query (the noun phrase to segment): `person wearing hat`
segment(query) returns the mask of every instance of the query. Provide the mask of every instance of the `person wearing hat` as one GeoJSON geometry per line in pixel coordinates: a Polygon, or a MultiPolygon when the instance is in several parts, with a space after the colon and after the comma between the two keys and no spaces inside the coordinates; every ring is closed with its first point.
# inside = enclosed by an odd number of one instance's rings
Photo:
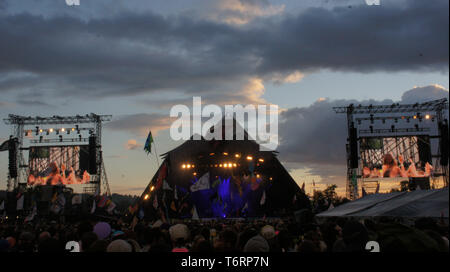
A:
{"type": "Polygon", "coordinates": [[[173,245],[172,253],[173,252],[189,252],[189,251],[186,246],[189,236],[189,231],[187,226],[183,224],[177,224],[169,228],[169,232],[173,245]]]}

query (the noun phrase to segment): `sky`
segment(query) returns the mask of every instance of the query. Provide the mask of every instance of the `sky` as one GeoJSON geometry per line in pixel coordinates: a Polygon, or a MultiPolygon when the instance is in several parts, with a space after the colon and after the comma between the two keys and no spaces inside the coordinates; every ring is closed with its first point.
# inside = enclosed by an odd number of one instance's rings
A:
{"type": "MultiPolygon", "coordinates": [[[[179,104],[192,105],[192,96],[200,96],[205,104],[276,104],[284,111],[279,115],[280,160],[299,184],[306,182],[307,192],[313,180],[320,186],[337,183],[339,194],[345,192],[345,156],[346,124],[345,117],[334,114],[331,107],[359,103],[421,102],[449,96],[449,39],[448,0],[421,1],[417,0],[382,1],[380,6],[367,6],[364,0],[276,0],[80,0],[81,6],[67,6],[64,0],[0,0],[0,118],[7,118],[8,114],[51,116],[95,113],[113,115],[113,120],[105,125],[102,141],[106,168],[112,192],[140,195],[158,167],[155,155],[146,155],[142,148],[149,129],[153,132],[158,153],[162,154],[181,144],[170,139],[168,129],[171,123],[169,112],[172,105],[179,104]]],[[[0,154],[0,189],[6,188],[7,168],[7,151],[0,154]]],[[[12,132],[2,121],[0,125],[0,140],[6,140],[12,132]]]]}

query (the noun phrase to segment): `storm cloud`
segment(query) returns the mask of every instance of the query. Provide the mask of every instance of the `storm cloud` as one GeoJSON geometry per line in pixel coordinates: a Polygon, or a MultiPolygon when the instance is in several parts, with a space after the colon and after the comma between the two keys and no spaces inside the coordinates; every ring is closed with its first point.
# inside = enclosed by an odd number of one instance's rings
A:
{"type": "MultiPolygon", "coordinates": [[[[257,17],[242,27],[214,20],[193,18],[183,14],[165,16],[148,11],[140,12],[127,11],[107,17],[85,19],[72,16],[43,16],[27,13],[0,13],[0,92],[13,92],[30,91],[78,97],[97,97],[144,94],[165,91],[177,91],[187,95],[212,93],[219,97],[229,93],[240,93],[244,85],[254,79],[279,82],[279,78],[324,69],[359,72],[388,71],[439,71],[444,72],[448,70],[448,1],[425,1],[411,0],[398,4],[386,0],[379,8],[363,4],[354,7],[310,8],[300,13],[257,17]]],[[[250,5],[253,1],[243,1],[250,5]]]]}

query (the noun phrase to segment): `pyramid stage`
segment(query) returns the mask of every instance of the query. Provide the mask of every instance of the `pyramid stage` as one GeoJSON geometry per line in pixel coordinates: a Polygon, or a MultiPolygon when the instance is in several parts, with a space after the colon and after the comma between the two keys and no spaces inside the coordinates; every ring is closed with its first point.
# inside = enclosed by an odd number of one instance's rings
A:
{"type": "MultiPolygon", "coordinates": [[[[162,155],[163,161],[138,201],[132,208],[132,213],[139,212],[140,216],[149,220],[162,219],[237,218],[256,218],[290,216],[295,211],[309,206],[309,201],[304,193],[277,158],[277,151],[261,151],[258,143],[250,138],[245,131],[244,140],[236,140],[235,134],[232,140],[205,140],[202,136],[200,140],[191,138],[176,148],[162,155]]],[[[240,125],[234,120],[234,127],[240,125]]]]}

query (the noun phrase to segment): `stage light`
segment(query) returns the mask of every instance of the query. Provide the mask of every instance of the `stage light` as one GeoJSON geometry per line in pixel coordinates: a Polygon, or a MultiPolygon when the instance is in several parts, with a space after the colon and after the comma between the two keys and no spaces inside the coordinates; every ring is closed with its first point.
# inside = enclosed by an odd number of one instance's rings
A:
{"type": "Polygon", "coordinates": [[[264,162],[264,159],[261,158],[257,160],[260,162],[264,162]]]}
{"type": "Polygon", "coordinates": [[[151,186],[150,191],[154,191],[155,187],[153,186],[151,186]]]}
{"type": "Polygon", "coordinates": [[[235,167],[237,167],[237,164],[235,163],[232,165],[235,167]]]}
{"type": "Polygon", "coordinates": [[[191,168],[191,165],[189,164],[186,165],[187,168],[191,168]]]}
{"type": "Polygon", "coordinates": [[[272,181],[274,179],[271,177],[268,179],[272,181]]]}
{"type": "Polygon", "coordinates": [[[216,167],[217,169],[218,165],[216,163],[214,167],[216,167]]]}
{"type": "Polygon", "coordinates": [[[250,161],[254,159],[253,158],[252,156],[247,156],[247,158],[246,159],[250,161]]]}
{"type": "Polygon", "coordinates": [[[39,132],[42,133],[43,131],[43,129],[40,129],[39,132]]]}
{"type": "Polygon", "coordinates": [[[413,119],[417,119],[417,116],[415,115],[414,114],[413,119]]]}
{"type": "Polygon", "coordinates": [[[61,128],[61,132],[64,132],[65,130],[65,128],[61,128]]]}
{"type": "Polygon", "coordinates": [[[229,167],[228,166],[228,164],[226,163],[222,166],[225,168],[229,167]]]}
{"type": "Polygon", "coordinates": [[[425,119],[430,119],[430,115],[428,114],[426,114],[425,117],[425,119]]]}
{"type": "Polygon", "coordinates": [[[210,157],[211,156],[215,155],[215,153],[210,153],[210,157]]]}
{"type": "Polygon", "coordinates": [[[70,129],[73,131],[75,131],[75,128],[70,129]]]}
{"type": "Polygon", "coordinates": [[[229,154],[227,152],[223,152],[223,155],[227,156],[229,154]]]}
{"type": "Polygon", "coordinates": [[[191,165],[191,168],[194,168],[195,166],[196,165],[191,165]]]}
{"type": "Polygon", "coordinates": [[[55,130],[52,128],[50,128],[49,131],[51,133],[55,130]]]}
{"type": "Polygon", "coordinates": [[[258,174],[255,176],[258,178],[260,178],[260,175],[258,174]]]}
{"type": "Polygon", "coordinates": [[[184,170],[186,168],[186,164],[183,164],[182,167],[184,170]]]}
{"type": "Polygon", "coordinates": [[[236,159],[237,158],[240,158],[240,154],[235,154],[236,159]]]}
{"type": "Polygon", "coordinates": [[[219,164],[219,167],[223,167],[223,165],[221,164],[219,164]]]}
{"type": "Polygon", "coordinates": [[[232,167],[232,163],[229,163],[228,166],[230,169],[232,167]]]}
{"type": "Polygon", "coordinates": [[[150,197],[149,196],[147,193],[144,197],[144,200],[146,200],[150,197]]]}
{"type": "Polygon", "coordinates": [[[192,174],[195,176],[198,174],[195,172],[192,174]]]}

